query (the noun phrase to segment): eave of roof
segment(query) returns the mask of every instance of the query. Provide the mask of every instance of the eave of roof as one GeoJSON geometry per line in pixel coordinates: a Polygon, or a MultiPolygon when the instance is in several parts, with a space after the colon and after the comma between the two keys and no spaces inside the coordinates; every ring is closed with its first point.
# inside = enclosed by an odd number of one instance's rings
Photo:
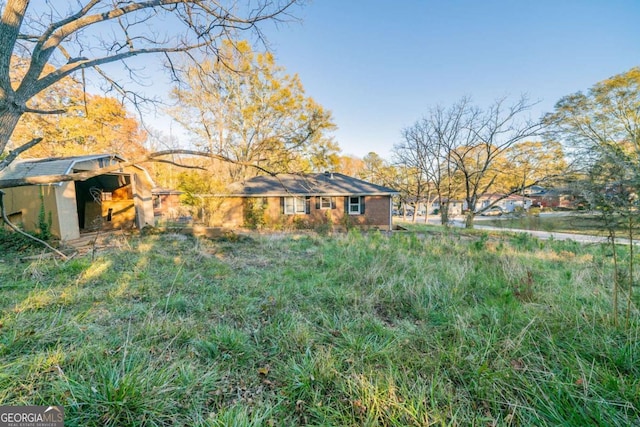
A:
{"type": "MultiPolygon", "coordinates": [[[[8,165],[4,170],[0,171],[0,181],[14,179],[22,179],[32,177],[59,175],[67,175],[73,173],[74,169],[78,163],[103,159],[117,160],[119,162],[126,162],[126,159],[116,154],[104,154],[100,154],[62,157],[40,158],[18,159],[8,165]],[[47,166],[54,166],[48,169],[47,166]]],[[[147,170],[135,164],[131,166],[144,172],[149,182],[153,182],[147,170]]],[[[38,184],[41,185],[59,185],[62,183],[58,182],[49,184],[38,184]]],[[[118,172],[110,172],[115,175],[118,172]]]]}
{"type": "Polygon", "coordinates": [[[260,176],[251,178],[245,181],[232,184],[228,196],[245,197],[320,196],[377,195],[390,196],[400,194],[396,190],[338,173],[325,173],[323,174],[307,174],[303,175],[285,174],[274,176],[260,176]]]}

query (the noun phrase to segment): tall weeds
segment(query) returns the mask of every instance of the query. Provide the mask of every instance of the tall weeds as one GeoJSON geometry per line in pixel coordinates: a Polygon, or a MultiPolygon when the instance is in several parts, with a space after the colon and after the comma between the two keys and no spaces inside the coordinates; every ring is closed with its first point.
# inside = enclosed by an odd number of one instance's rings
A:
{"type": "Polygon", "coordinates": [[[178,239],[166,234],[134,238],[120,249],[58,265],[53,260],[42,260],[30,267],[11,259],[0,264],[0,275],[14,284],[4,288],[0,306],[0,404],[64,404],[67,425],[196,425],[368,425],[377,426],[472,425],[633,425],[640,416],[640,326],[632,306],[627,327],[619,327],[609,320],[614,289],[606,279],[628,262],[629,250],[578,245],[574,243],[447,232],[425,235],[351,232],[329,238],[309,234],[213,240],[178,239]]]}

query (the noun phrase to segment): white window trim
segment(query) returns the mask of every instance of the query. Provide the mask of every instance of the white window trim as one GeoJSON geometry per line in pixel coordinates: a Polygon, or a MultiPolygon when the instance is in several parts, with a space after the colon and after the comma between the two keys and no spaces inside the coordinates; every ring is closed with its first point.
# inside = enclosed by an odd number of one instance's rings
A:
{"type": "Polygon", "coordinates": [[[332,207],[332,198],[327,196],[320,196],[320,209],[331,209],[332,207]],[[328,202],[328,206],[324,204],[326,203],[324,202],[328,202]]]}
{"type": "Polygon", "coordinates": [[[284,197],[284,213],[287,215],[306,214],[306,201],[305,197],[284,197]]]}
{"type": "Polygon", "coordinates": [[[351,215],[361,215],[361,197],[355,196],[349,196],[348,210],[348,214],[351,215]],[[357,206],[357,210],[353,211],[351,207],[357,206]],[[353,203],[351,199],[357,199],[357,203],[353,203]]]}

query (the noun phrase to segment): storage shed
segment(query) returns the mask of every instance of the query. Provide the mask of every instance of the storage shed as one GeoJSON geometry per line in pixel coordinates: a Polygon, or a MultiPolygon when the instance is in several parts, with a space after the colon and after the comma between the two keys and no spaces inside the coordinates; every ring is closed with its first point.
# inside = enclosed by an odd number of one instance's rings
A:
{"type": "MultiPolygon", "coordinates": [[[[52,234],[62,240],[70,240],[80,237],[80,232],[104,229],[141,227],[154,224],[153,204],[151,190],[153,183],[145,169],[135,165],[122,167],[116,171],[103,174],[81,181],[70,181],[6,188],[4,198],[5,210],[11,222],[22,227],[27,231],[38,231],[42,219],[48,223],[52,234]]],[[[52,158],[16,160],[0,173],[0,182],[8,180],[64,175],[103,168],[125,162],[124,158],[109,154],[52,158]]]]}

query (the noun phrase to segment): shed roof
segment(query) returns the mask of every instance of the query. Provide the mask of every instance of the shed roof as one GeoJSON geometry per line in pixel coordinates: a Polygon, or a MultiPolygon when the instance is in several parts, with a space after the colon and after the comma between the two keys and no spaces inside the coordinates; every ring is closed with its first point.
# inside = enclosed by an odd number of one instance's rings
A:
{"type": "Polygon", "coordinates": [[[64,175],[68,174],[76,170],[89,170],[93,168],[83,168],[80,164],[84,162],[88,162],[99,161],[99,167],[108,166],[117,162],[124,162],[123,158],[117,155],[109,154],[97,154],[93,155],[62,157],[31,159],[23,159],[15,160],[0,172],[0,180],[21,179],[39,176],[64,175]]]}
{"type": "Polygon", "coordinates": [[[325,195],[330,196],[353,195],[392,195],[399,194],[396,190],[338,173],[326,173],[315,174],[281,174],[274,176],[258,176],[231,185],[230,190],[233,194],[246,197],[251,196],[280,196],[301,195],[325,195]]]}

